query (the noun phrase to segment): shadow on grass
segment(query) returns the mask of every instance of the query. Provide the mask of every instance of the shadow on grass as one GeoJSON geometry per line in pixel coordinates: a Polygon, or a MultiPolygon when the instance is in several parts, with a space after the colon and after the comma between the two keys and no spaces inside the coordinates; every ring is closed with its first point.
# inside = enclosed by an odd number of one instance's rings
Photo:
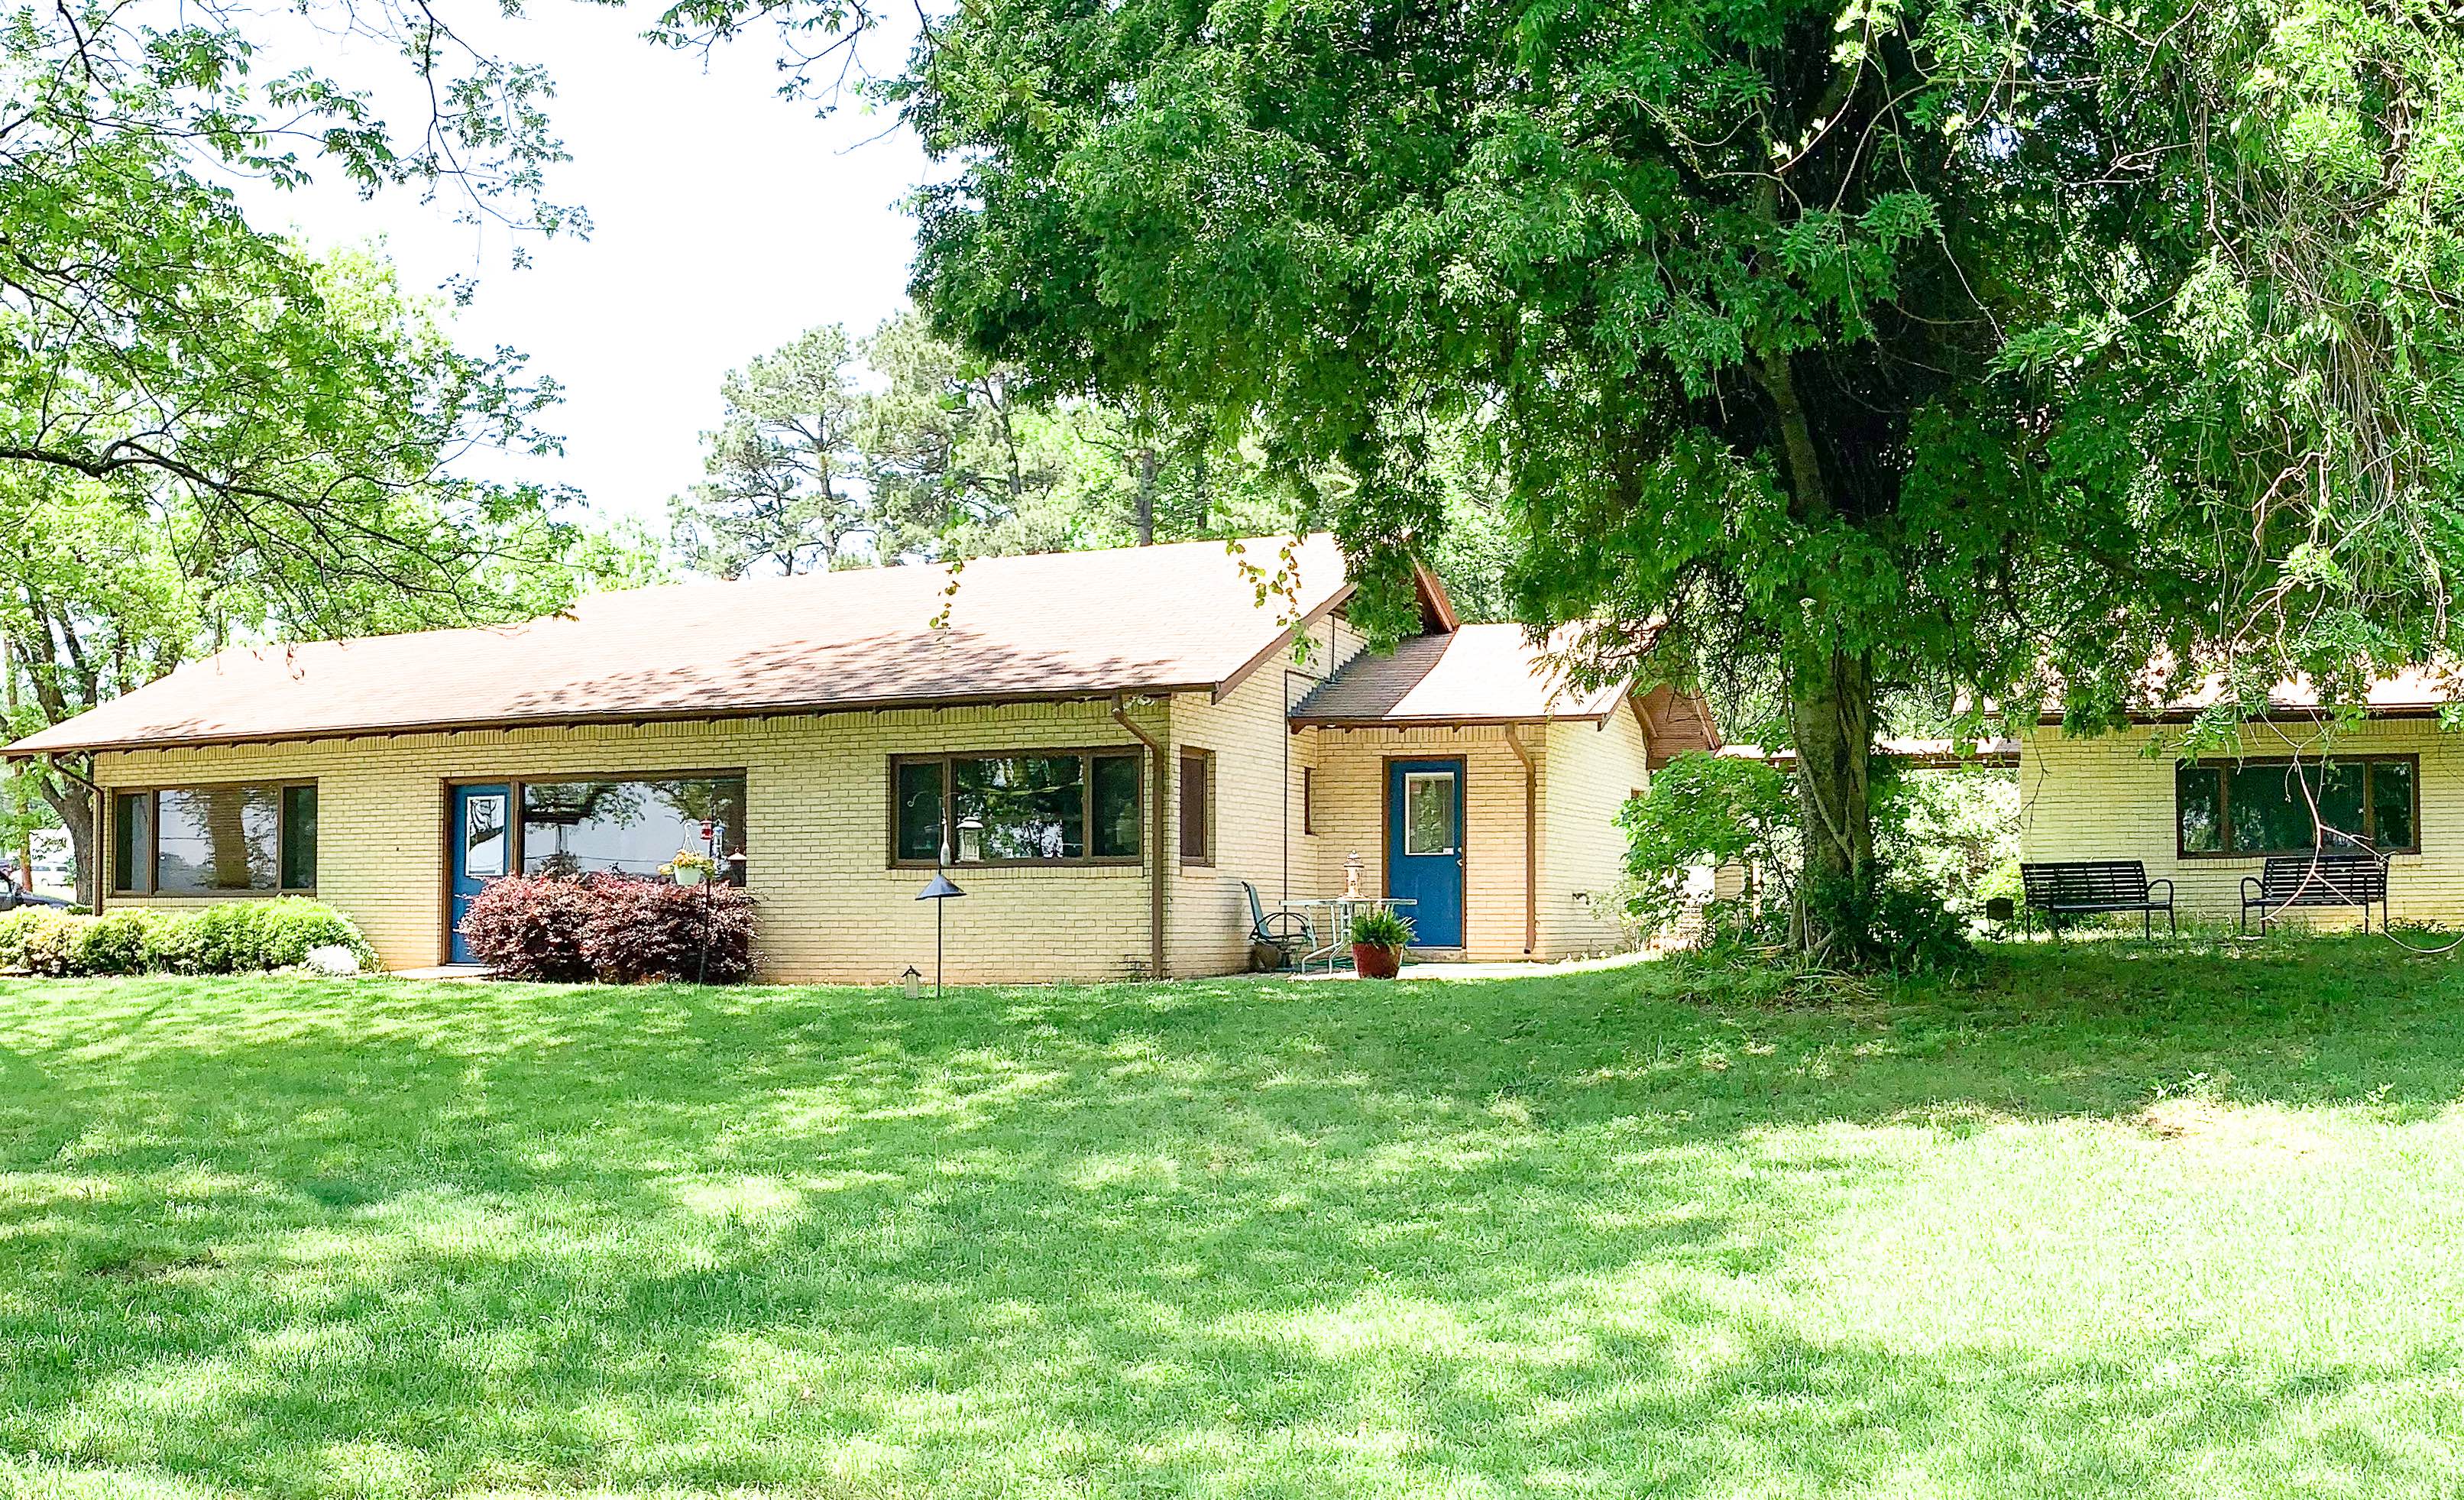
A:
{"type": "Polygon", "coordinates": [[[275,1494],[425,1493],[469,1489],[790,1487],[823,1492],[1422,1493],[1456,1486],[1616,1494],[1917,1492],[2135,1494],[2308,1431],[2364,1474],[2435,1475],[2436,1462],[2350,1414],[2400,1405],[2458,1378],[2445,1350],[2413,1342],[2307,1364],[2204,1345],[2196,1330],[2123,1331],[2092,1343],[1887,1340],[1810,1316],[1815,1240],[1869,1214],[1916,1158],[1873,1131],[1952,1138],[1981,1120],[2121,1119],[2170,1089],[2286,1106],[2362,1102],[2392,1121],[2434,1115],[2459,1090],[2450,973],[2352,943],[2180,955],[2108,945],[1995,954],[1963,985],[1887,987],[1820,1009],[1740,1001],[1723,981],[1655,966],[1530,981],[1379,985],[1246,982],[955,993],[940,1003],[852,991],[702,991],[157,981],[0,990],[0,1450],[275,1494]]]}

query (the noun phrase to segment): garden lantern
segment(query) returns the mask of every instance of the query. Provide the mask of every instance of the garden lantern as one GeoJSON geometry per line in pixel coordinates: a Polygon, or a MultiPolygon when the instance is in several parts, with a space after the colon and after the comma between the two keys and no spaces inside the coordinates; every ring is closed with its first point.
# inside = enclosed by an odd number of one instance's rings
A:
{"type": "MultiPolygon", "coordinates": [[[[943,992],[943,961],[946,903],[952,899],[963,897],[966,893],[948,878],[946,870],[937,865],[935,875],[915,899],[934,902],[935,914],[935,997],[939,999],[943,992]]],[[[941,864],[945,865],[948,858],[948,848],[945,842],[941,851],[941,864]]],[[[920,987],[920,983],[911,983],[911,994],[920,987]]]]}

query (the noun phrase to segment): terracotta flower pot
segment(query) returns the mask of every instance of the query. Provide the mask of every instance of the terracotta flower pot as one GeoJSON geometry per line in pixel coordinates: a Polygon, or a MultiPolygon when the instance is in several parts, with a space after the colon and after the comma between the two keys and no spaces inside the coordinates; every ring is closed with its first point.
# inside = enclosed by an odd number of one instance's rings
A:
{"type": "Polygon", "coordinates": [[[1356,975],[1369,979],[1393,979],[1398,974],[1402,956],[1402,949],[1366,943],[1353,943],[1353,948],[1356,975]]]}

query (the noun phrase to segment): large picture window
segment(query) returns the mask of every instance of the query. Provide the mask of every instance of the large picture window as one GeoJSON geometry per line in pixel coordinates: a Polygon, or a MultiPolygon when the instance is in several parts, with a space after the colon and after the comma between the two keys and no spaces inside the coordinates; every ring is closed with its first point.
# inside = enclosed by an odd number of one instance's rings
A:
{"type": "Polygon", "coordinates": [[[947,850],[953,863],[983,865],[1134,862],[1140,853],[1141,769],[1137,751],[1033,751],[1007,755],[895,758],[891,765],[891,859],[897,865],[932,865],[947,850]]]}
{"type": "Polygon", "coordinates": [[[2300,761],[2270,760],[2178,764],[2176,770],[2177,850],[2184,856],[2255,857],[2269,854],[2306,852],[2321,845],[2321,824],[2329,831],[2322,839],[2328,849],[2355,848],[2355,840],[2382,853],[2418,852],[2418,761],[2412,755],[2300,761]]]}
{"type": "Polygon", "coordinates": [[[117,793],[113,802],[113,890],[119,893],[197,896],[313,893],[317,882],[318,796],[314,783],[240,783],[117,793]]]}
{"type": "Polygon", "coordinates": [[[597,872],[653,877],[681,851],[704,853],[703,827],[711,827],[722,881],[742,884],[746,864],[732,857],[746,852],[746,782],[740,774],[693,777],[525,783],[520,785],[521,814],[520,868],[525,874],[577,875],[597,872]]]}

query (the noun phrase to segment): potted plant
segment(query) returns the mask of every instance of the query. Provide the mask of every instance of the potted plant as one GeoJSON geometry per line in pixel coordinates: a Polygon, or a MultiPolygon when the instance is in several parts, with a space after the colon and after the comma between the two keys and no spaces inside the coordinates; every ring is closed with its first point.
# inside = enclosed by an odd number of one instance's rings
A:
{"type": "Polygon", "coordinates": [[[702,886],[715,874],[717,867],[715,859],[687,850],[680,850],[674,859],[660,869],[662,874],[671,876],[676,885],[689,888],[702,886]]]}
{"type": "Polygon", "coordinates": [[[1403,952],[1414,937],[1411,922],[1390,910],[1379,907],[1361,911],[1352,921],[1353,952],[1356,973],[1362,978],[1392,979],[1398,973],[1403,952]]]}

